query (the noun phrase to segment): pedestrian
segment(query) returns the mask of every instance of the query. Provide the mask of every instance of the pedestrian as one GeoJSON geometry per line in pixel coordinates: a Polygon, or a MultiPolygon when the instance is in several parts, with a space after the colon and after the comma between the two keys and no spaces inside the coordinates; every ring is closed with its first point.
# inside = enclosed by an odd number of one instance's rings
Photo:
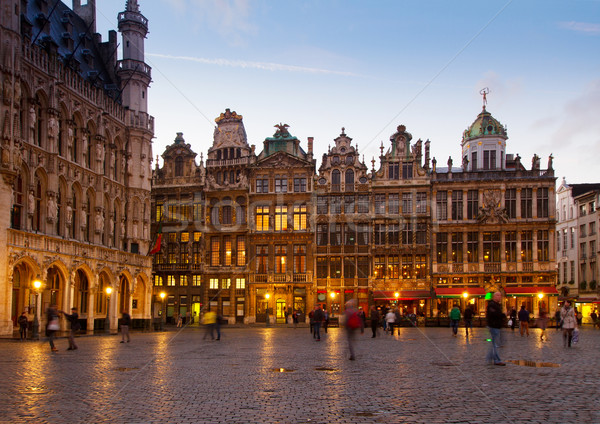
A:
{"type": "Polygon", "coordinates": [[[471,330],[471,334],[473,331],[473,323],[472,325],[474,313],[472,308],[469,304],[465,309],[464,316],[465,327],[466,333],[466,337],[469,337],[469,327],[471,330]]]}
{"type": "Polygon", "coordinates": [[[461,316],[461,313],[459,308],[457,304],[454,304],[454,305],[450,313],[450,317],[452,329],[452,336],[457,337],[458,328],[461,316]]]}
{"type": "Polygon", "coordinates": [[[598,323],[598,317],[597,312],[595,309],[591,314],[590,316],[592,320],[593,328],[594,330],[598,323]]]}
{"type": "Polygon", "coordinates": [[[20,338],[21,341],[25,341],[27,337],[28,320],[26,312],[24,310],[18,319],[20,338]]]}
{"type": "Polygon", "coordinates": [[[547,339],[546,333],[547,323],[547,319],[548,321],[546,308],[544,302],[540,302],[539,307],[539,316],[537,322],[538,327],[542,330],[541,331],[540,340],[543,341],[545,336],[546,336],[546,341],[547,339]]]}
{"type": "Polygon", "coordinates": [[[560,308],[555,311],[556,330],[558,332],[561,327],[561,310],[560,308]]]}
{"type": "Polygon", "coordinates": [[[209,311],[205,312],[203,320],[203,322],[205,326],[205,333],[203,337],[203,341],[204,340],[210,335],[211,339],[214,340],[214,333],[217,316],[215,312],[209,310],[209,311]]]}
{"type": "Polygon", "coordinates": [[[523,337],[525,333],[529,338],[529,320],[530,314],[528,310],[526,308],[525,303],[523,303],[518,313],[518,316],[520,328],[520,333],[521,337],[523,337]]]}
{"type": "Polygon", "coordinates": [[[372,305],[370,311],[371,326],[372,332],[372,338],[376,337],[380,318],[379,313],[375,305],[372,305]]]}
{"type": "Polygon", "coordinates": [[[215,326],[216,333],[217,337],[216,336],[216,341],[220,341],[221,333],[220,329],[222,320],[224,320],[223,316],[220,314],[216,314],[216,318],[214,326],[215,326]]]}
{"type": "Polygon", "coordinates": [[[60,328],[59,317],[57,309],[57,305],[53,305],[49,306],[46,312],[47,321],[46,322],[46,335],[48,338],[52,353],[58,351],[54,344],[55,334],[60,328]]]}
{"type": "Polygon", "coordinates": [[[402,321],[402,316],[400,312],[400,309],[396,308],[394,311],[394,315],[395,319],[394,321],[394,325],[397,329],[397,332],[399,336],[400,334],[400,325],[402,321]]]}
{"type": "Polygon", "coordinates": [[[359,307],[358,312],[359,318],[360,318],[362,322],[361,329],[361,333],[363,333],[366,326],[366,315],[362,307],[359,307]]]}
{"type": "Polygon", "coordinates": [[[191,319],[191,323],[194,324],[196,320],[197,314],[197,313],[195,310],[191,319]]]}
{"type": "Polygon", "coordinates": [[[325,332],[326,334],[327,332],[327,331],[329,323],[329,314],[326,309],[323,311],[324,315],[323,324],[323,328],[325,332]]]}
{"type": "Polygon", "coordinates": [[[575,328],[577,328],[577,321],[574,309],[571,307],[571,303],[569,300],[565,300],[564,304],[560,311],[561,321],[561,326],[563,330],[563,343],[564,347],[571,347],[572,339],[575,328]]]}
{"type": "Polygon", "coordinates": [[[510,313],[511,329],[514,332],[517,320],[517,312],[515,308],[513,307],[512,306],[510,313]]]}
{"type": "Polygon", "coordinates": [[[575,306],[574,311],[576,318],[578,327],[579,326],[583,325],[582,324],[583,315],[580,310],[579,312],[577,309],[575,306]]]}
{"type": "Polygon", "coordinates": [[[356,300],[352,299],[346,302],[345,309],[345,326],[350,356],[349,359],[351,360],[355,360],[354,342],[355,342],[356,333],[359,329],[364,330],[362,326],[362,321],[359,316],[355,307],[356,300]]]}
{"type": "Polygon", "coordinates": [[[178,328],[182,327],[182,320],[183,322],[182,316],[183,315],[179,314],[177,320],[177,322],[176,327],[178,328]]]}
{"type": "Polygon", "coordinates": [[[500,366],[505,366],[506,364],[500,360],[498,351],[499,347],[501,329],[504,324],[505,315],[502,311],[501,302],[501,292],[495,292],[492,299],[488,303],[486,310],[487,325],[491,336],[491,344],[486,359],[490,363],[500,366]]]}
{"type": "Polygon", "coordinates": [[[318,305],[314,307],[313,319],[313,323],[314,327],[313,334],[313,338],[317,340],[315,341],[320,341],[320,330],[322,323],[324,320],[324,313],[320,306],[318,305]]]}
{"type": "Polygon", "coordinates": [[[386,328],[390,330],[390,334],[393,335],[394,331],[393,329],[394,327],[395,320],[395,316],[394,312],[390,309],[385,316],[385,318],[386,328]]]}
{"type": "Polygon", "coordinates": [[[292,317],[293,321],[294,329],[296,329],[298,324],[298,312],[295,310],[294,309],[292,317]]]}
{"type": "Polygon", "coordinates": [[[312,311],[310,311],[308,315],[309,319],[309,326],[311,334],[314,334],[314,310],[312,311]]]}
{"type": "Polygon", "coordinates": [[[126,309],[124,309],[122,314],[121,325],[121,329],[122,339],[120,343],[124,343],[125,342],[125,338],[127,338],[127,343],[131,342],[130,341],[129,328],[131,324],[131,317],[128,313],[126,309]]]}
{"type": "Polygon", "coordinates": [[[81,330],[80,329],[79,317],[77,312],[77,308],[73,307],[71,310],[71,314],[67,314],[65,311],[60,311],[66,319],[70,324],[70,329],[68,338],[69,346],[67,350],[74,350],[79,349],[75,343],[75,339],[74,337],[77,331],[81,330]]]}

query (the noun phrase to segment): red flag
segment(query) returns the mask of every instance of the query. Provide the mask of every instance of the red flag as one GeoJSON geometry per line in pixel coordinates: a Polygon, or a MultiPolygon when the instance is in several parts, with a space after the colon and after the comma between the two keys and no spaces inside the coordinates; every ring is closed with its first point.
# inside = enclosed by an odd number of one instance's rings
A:
{"type": "Polygon", "coordinates": [[[148,255],[152,255],[157,253],[160,252],[161,248],[162,234],[162,222],[161,222],[157,236],[157,238],[153,246],[149,252],[148,255]]]}

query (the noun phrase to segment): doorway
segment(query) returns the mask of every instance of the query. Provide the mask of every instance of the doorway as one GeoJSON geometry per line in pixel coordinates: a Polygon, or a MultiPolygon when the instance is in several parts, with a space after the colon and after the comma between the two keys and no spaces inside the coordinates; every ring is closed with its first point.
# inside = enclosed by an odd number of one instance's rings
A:
{"type": "Polygon", "coordinates": [[[276,302],[276,323],[281,324],[285,323],[286,321],[286,305],[284,300],[279,298],[276,302]]]}

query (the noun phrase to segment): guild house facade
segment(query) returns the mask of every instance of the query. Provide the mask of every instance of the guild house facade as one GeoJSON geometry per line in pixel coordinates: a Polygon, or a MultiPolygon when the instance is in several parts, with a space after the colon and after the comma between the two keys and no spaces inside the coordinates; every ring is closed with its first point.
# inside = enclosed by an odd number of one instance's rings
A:
{"type": "Polygon", "coordinates": [[[415,140],[404,125],[398,126],[386,145],[381,144],[379,160],[372,159],[370,169],[361,157],[357,146],[343,128],[318,164],[313,155],[313,138],[309,137],[305,149],[286,124],[277,124],[275,134],[262,140],[260,153],[247,139],[242,116],[228,109],[217,118],[212,144],[205,161],[201,153],[198,164],[191,144],[186,144],[181,133],[162,155],[164,165],[153,170],[152,207],[152,233],[161,236],[160,251],[153,256],[153,280],[156,292],[163,291],[167,297],[163,306],[168,320],[175,320],[178,315],[197,316],[210,307],[231,323],[284,322],[295,309],[302,319],[317,303],[336,316],[348,300],[355,299],[360,307],[396,305],[405,313],[425,317],[445,317],[456,302],[463,308],[469,303],[479,315],[485,312],[485,293],[498,290],[505,294],[505,308],[525,305],[536,314],[541,306],[553,312],[557,306],[555,238],[555,181],[551,155],[544,169],[536,154],[527,170],[518,154],[507,154],[507,131],[485,108],[462,135],[460,167],[448,158],[446,167],[439,167],[430,152],[431,141],[415,140]]]}

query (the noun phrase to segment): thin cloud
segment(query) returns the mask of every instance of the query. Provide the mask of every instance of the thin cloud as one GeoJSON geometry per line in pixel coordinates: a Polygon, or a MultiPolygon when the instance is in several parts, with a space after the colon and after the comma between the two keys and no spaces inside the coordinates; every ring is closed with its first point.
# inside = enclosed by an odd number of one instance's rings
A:
{"type": "Polygon", "coordinates": [[[581,22],[569,21],[571,22],[560,22],[559,25],[562,28],[572,31],[582,33],[589,35],[600,35],[600,24],[581,22]]]}
{"type": "Polygon", "coordinates": [[[274,72],[281,71],[302,73],[330,75],[353,76],[360,76],[355,73],[315,68],[306,67],[265,62],[258,62],[235,60],[202,58],[198,57],[181,56],[177,56],[155,53],[148,53],[147,56],[176,60],[188,61],[212,65],[236,68],[254,69],[270,71],[274,72]]]}

